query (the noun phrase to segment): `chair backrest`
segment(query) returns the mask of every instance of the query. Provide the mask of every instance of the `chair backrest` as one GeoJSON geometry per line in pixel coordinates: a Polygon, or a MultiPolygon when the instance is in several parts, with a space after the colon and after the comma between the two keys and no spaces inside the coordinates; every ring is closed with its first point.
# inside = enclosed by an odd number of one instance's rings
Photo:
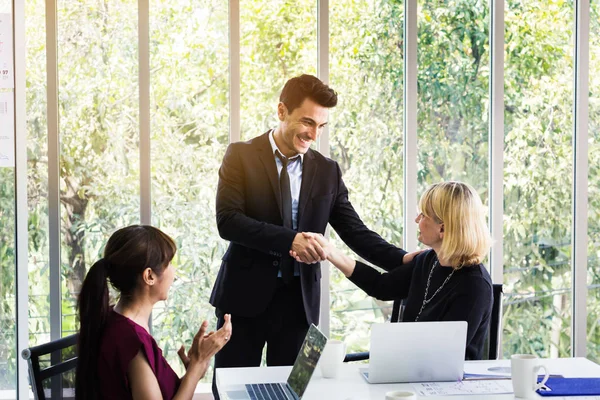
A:
{"type": "Polygon", "coordinates": [[[404,303],[405,299],[398,299],[393,301],[393,307],[390,322],[401,322],[403,317],[405,305],[404,303]]]}
{"type": "MultiPolygon", "coordinates": [[[[488,346],[484,351],[484,358],[494,360],[499,358],[500,350],[500,331],[502,327],[502,302],[503,284],[493,284],[493,301],[487,342],[488,346]]],[[[390,322],[402,322],[405,305],[404,302],[405,299],[398,299],[393,301],[393,307],[390,322]]],[[[369,352],[362,352],[360,353],[350,353],[346,355],[344,362],[360,361],[369,359],[369,352]]]]}
{"type": "Polygon", "coordinates": [[[502,327],[502,304],[503,284],[493,284],[493,302],[490,323],[488,338],[488,355],[487,359],[494,360],[499,358],[500,352],[500,334],[502,327]]]}
{"type": "Polygon", "coordinates": [[[29,348],[22,351],[22,358],[27,360],[31,386],[36,400],[46,400],[42,382],[47,379],[52,378],[50,394],[52,399],[63,399],[62,386],[62,374],[75,368],[77,363],[77,356],[75,355],[63,361],[62,352],[64,350],[77,345],[78,335],[74,334],[51,342],[29,348]],[[40,357],[44,356],[50,354],[50,366],[41,369],[40,362],[40,357]]]}
{"type": "MultiPolygon", "coordinates": [[[[493,301],[487,342],[488,346],[484,355],[486,359],[494,360],[499,358],[500,354],[500,334],[502,327],[502,304],[503,284],[493,284],[493,301]]],[[[402,322],[404,309],[404,299],[398,299],[394,301],[393,306],[392,314],[390,322],[402,322]]]]}

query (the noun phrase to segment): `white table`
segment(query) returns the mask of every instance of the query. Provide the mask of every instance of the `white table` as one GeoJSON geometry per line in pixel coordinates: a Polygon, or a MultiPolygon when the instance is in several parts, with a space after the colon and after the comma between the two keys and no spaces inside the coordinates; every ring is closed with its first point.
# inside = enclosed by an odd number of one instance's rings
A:
{"type": "MultiPolygon", "coordinates": [[[[384,400],[386,392],[394,390],[407,390],[414,391],[412,384],[370,384],[365,381],[358,371],[359,368],[365,368],[366,364],[348,363],[342,366],[341,374],[335,379],[326,379],[322,377],[318,365],[302,400],[384,400]]],[[[236,385],[251,383],[276,382],[285,382],[292,367],[282,367],[226,368],[220,368],[216,370],[216,376],[217,386],[222,400],[228,399],[224,393],[224,388],[236,385]]],[[[600,366],[584,358],[565,358],[561,359],[544,359],[540,361],[548,366],[551,374],[558,374],[568,377],[600,377],[600,366]]],[[[515,399],[512,394],[498,395],[443,396],[435,397],[421,397],[422,399],[435,400],[457,400],[462,397],[471,400],[496,400],[515,399]]],[[[499,360],[495,361],[472,361],[467,363],[488,363],[492,362],[499,366],[510,366],[510,360],[499,360]]],[[[549,399],[556,400],[561,398],[554,397],[549,399]]]]}

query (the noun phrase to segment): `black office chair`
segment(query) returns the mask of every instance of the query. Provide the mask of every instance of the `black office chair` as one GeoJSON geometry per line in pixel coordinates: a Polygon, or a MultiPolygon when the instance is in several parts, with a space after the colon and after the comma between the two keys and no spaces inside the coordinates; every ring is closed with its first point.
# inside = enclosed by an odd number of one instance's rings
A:
{"type": "MultiPolygon", "coordinates": [[[[502,300],[503,286],[502,284],[493,284],[493,303],[489,331],[487,339],[487,345],[484,354],[485,359],[493,360],[498,359],[500,350],[499,347],[499,341],[501,325],[502,300]]],[[[394,300],[392,314],[390,322],[402,322],[404,307],[404,299],[394,300]]],[[[369,358],[369,352],[361,352],[357,353],[347,353],[343,362],[350,362],[368,360],[369,358]]]]}
{"type": "Polygon", "coordinates": [[[36,400],[46,400],[43,383],[47,379],[51,379],[50,391],[51,399],[63,399],[62,384],[62,374],[76,368],[77,361],[76,350],[78,335],[74,334],[51,342],[36,346],[23,350],[21,354],[23,359],[27,360],[31,387],[36,400]],[[50,366],[43,368],[40,365],[40,357],[50,354],[50,366]],[[63,361],[63,357],[68,358],[63,361]]]}
{"type": "Polygon", "coordinates": [[[489,360],[495,360],[499,358],[500,354],[500,344],[499,340],[502,327],[502,320],[503,284],[493,284],[493,302],[490,325],[487,340],[487,354],[484,354],[485,358],[489,360]]]}

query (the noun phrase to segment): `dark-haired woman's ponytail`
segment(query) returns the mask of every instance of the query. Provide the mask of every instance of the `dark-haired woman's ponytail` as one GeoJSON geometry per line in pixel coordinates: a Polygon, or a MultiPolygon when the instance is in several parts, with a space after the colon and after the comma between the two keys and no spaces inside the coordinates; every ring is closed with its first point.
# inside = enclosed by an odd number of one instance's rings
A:
{"type": "Polygon", "coordinates": [[[100,348],[100,342],[105,325],[110,313],[108,284],[107,280],[109,265],[105,259],[100,259],[91,267],[86,276],[79,295],[77,305],[80,323],[80,327],[78,343],[78,359],[76,373],[76,400],[93,400],[99,398],[99,391],[97,374],[98,360],[100,348]]]}

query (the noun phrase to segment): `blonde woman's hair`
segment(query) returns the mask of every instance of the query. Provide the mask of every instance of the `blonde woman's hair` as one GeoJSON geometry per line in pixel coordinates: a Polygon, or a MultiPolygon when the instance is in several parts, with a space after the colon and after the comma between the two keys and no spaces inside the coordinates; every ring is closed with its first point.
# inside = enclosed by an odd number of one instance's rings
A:
{"type": "Polygon", "coordinates": [[[491,239],[485,218],[482,202],[477,192],[468,184],[454,181],[432,184],[420,198],[419,207],[423,214],[437,222],[444,224],[444,235],[438,257],[449,261],[452,266],[457,269],[467,266],[481,263],[485,257],[491,245],[491,239]]]}

